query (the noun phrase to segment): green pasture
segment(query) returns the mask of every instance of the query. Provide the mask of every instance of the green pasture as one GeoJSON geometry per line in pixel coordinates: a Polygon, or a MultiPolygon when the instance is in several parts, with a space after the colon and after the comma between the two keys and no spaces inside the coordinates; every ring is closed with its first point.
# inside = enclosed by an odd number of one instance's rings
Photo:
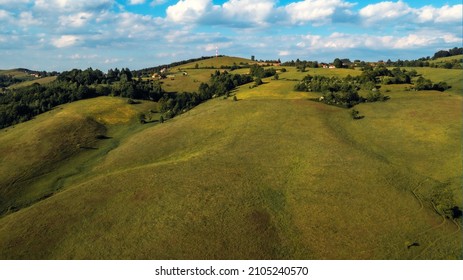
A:
{"type": "MultiPolygon", "coordinates": [[[[252,84],[243,85],[232,93],[238,100],[219,98],[210,100],[160,125],[157,104],[150,101],[130,106],[125,99],[108,97],[85,100],[61,106],[30,121],[0,131],[0,182],[0,206],[5,210],[0,218],[0,259],[462,259],[461,219],[449,218],[449,208],[463,205],[461,140],[462,132],[462,115],[461,76],[455,70],[416,68],[419,73],[435,82],[445,81],[453,87],[451,91],[407,91],[408,85],[383,85],[380,90],[391,98],[387,102],[365,103],[354,106],[364,118],[353,121],[348,110],[309,100],[321,94],[293,91],[294,85],[306,75],[357,76],[361,71],[342,69],[309,69],[304,74],[291,67],[285,67],[287,72],[279,74],[279,79],[266,78],[263,85],[251,88],[252,84]],[[143,125],[138,122],[139,113],[145,113],[153,121],[143,125]]],[[[211,69],[187,69],[188,75],[162,81],[171,84],[171,91],[190,91],[200,81],[208,81],[211,69]]]]}
{"type": "Polygon", "coordinates": [[[123,132],[128,132],[142,128],[138,121],[138,114],[142,112],[153,120],[159,120],[159,113],[150,113],[151,108],[157,111],[157,104],[152,102],[145,102],[135,105],[128,105],[125,99],[117,98],[101,97],[60,106],[51,111],[38,116],[33,120],[0,130],[0,151],[2,155],[0,169],[0,216],[8,212],[12,212],[32,204],[60,190],[64,181],[76,175],[81,175],[82,169],[88,168],[93,160],[98,158],[116,145],[124,136],[123,132]]]}
{"type": "Polygon", "coordinates": [[[55,76],[50,76],[52,77],[37,78],[39,79],[30,80],[15,84],[9,87],[9,88],[14,89],[18,88],[23,87],[29,86],[35,83],[41,84],[42,85],[50,83],[56,80],[57,77],[55,76]]]}
{"type": "Polygon", "coordinates": [[[256,63],[256,62],[249,59],[240,58],[238,57],[225,56],[221,57],[215,57],[195,62],[189,63],[175,67],[174,68],[175,70],[180,69],[178,70],[185,69],[190,69],[195,68],[197,63],[199,68],[208,68],[210,67],[219,68],[222,66],[232,66],[235,64],[239,66],[241,62],[242,64],[247,63],[251,64],[256,63]]]}

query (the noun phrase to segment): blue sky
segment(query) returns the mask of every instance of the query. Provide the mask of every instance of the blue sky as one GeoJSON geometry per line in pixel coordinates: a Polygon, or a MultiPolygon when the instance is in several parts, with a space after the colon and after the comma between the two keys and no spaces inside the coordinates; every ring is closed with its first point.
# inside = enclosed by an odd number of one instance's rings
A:
{"type": "Polygon", "coordinates": [[[92,67],[104,70],[116,67],[126,67],[138,69],[195,57],[215,55],[216,46],[223,55],[249,57],[254,54],[257,59],[280,59],[284,61],[298,58],[303,59],[330,62],[336,57],[374,61],[381,59],[414,59],[432,54],[438,50],[462,46],[462,1],[424,1],[411,0],[395,1],[301,0],[101,0],[0,0],[0,69],[22,67],[40,70],[63,70],[92,67]]]}

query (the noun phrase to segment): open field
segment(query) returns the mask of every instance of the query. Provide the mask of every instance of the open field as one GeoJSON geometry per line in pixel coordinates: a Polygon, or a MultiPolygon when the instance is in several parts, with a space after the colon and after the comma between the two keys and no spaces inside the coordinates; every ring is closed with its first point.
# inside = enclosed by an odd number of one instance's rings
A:
{"type": "Polygon", "coordinates": [[[29,86],[35,83],[41,84],[41,85],[50,83],[51,82],[55,81],[57,77],[56,76],[52,76],[50,77],[38,78],[38,79],[26,81],[10,86],[9,88],[14,89],[18,88],[23,87],[29,86]]]}
{"type": "MultiPolygon", "coordinates": [[[[443,94],[450,93],[462,95],[463,91],[462,69],[448,69],[438,68],[420,67],[416,67],[412,69],[414,69],[419,73],[417,74],[422,74],[426,78],[431,79],[435,83],[442,81],[444,81],[452,87],[452,88],[448,90],[443,94]]],[[[410,69],[409,67],[404,69],[410,69]]]]}
{"type": "MultiPolygon", "coordinates": [[[[450,207],[463,204],[461,139],[462,133],[462,94],[457,90],[462,78],[454,70],[417,68],[418,72],[435,82],[448,81],[453,91],[440,92],[430,91],[413,92],[404,90],[408,85],[382,86],[381,91],[392,98],[386,102],[360,104],[355,107],[365,118],[353,121],[348,110],[307,100],[321,94],[293,91],[294,84],[305,75],[359,75],[360,71],[340,69],[312,69],[302,74],[293,67],[284,67],[289,71],[280,74],[280,80],[268,78],[258,87],[242,86],[235,91],[238,101],[220,98],[210,100],[179,116],[162,124],[152,123],[142,125],[136,120],[139,113],[158,109],[153,101],[131,106],[123,99],[110,97],[91,99],[65,105],[28,122],[0,131],[0,153],[7,155],[0,159],[0,180],[1,201],[2,208],[17,207],[0,217],[0,259],[461,259],[463,251],[461,221],[447,218],[442,214],[450,207]],[[102,134],[108,139],[96,139],[102,134]]],[[[210,73],[203,69],[189,69],[185,79],[207,80],[210,73]]],[[[164,81],[179,89],[197,84],[176,78],[164,81]]],[[[154,112],[152,119],[157,120],[160,116],[154,112]]]]}
{"type": "Polygon", "coordinates": [[[31,76],[27,73],[23,71],[16,69],[11,69],[7,70],[0,70],[0,75],[9,75],[15,77],[19,79],[26,78],[30,78],[31,76]]]}
{"type": "MultiPolygon", "coordinates": [[[[57,107],[52,111],[40,115],[34,120],[1,130],[0,137],[0,151],[2,155],[0,169],[0,192],[1,196],[0,205],[0,215],[7,211],[20,209],[54,193],[60,189],[65,179],[80,172],[80,168],[89,167],[91,159],[96,158],[115,145],[118,140],[113,134],[120,136],[121,131],[132,131],[140,128],[137,119],[138,113],[157,108],[157,104],[152,102],[135,105],[128,105],[124,99],[106,97],[87,100],[57,107]],[[98,139],[102,136],[108,136],[112,137],[107,139],[98,139]]],[[[153,115],[153,119],[158,119],[158,116],[153,115]]]]}
{"type": "Polygon", "coordinates": [[[195,68],[195,67],[197,63],[199,68],[210,67],[219,68],[222,66],[232,66],[233,64],[240,65],[240,63],[247,63],[252,64],[257,62],[247,59],[236,57],[226,56],[222,56],[224,57],[215,57],[199,61],[186,64],[175,67],[173,68],[176,69],[190,69],[195,68]]]}

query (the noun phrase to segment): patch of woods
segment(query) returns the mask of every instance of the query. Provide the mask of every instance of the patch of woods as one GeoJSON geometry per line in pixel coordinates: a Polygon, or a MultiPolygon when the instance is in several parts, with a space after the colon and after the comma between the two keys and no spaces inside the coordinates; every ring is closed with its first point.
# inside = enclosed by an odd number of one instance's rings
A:
{"type": "Polygon", "coordinates": [[[153,73],[157,73],[161,71],[161,69],[167,68],[167,69],[176,67],[178,66],[203,60],[213,58],[213,56],[201,56],[203,57],[179,61],[169,64],[160,65],[155,67],[152,67],[134,71],[133,72],[134,77],[150,77],[153,73]]]}
{"type": "Polygon", "coordinates": [[[61,73],[54,82],[44,85],[36,83],[27,87],[9,90],[0,96],[0,128],[6,127],[29,120],[39,114],[46,112],[59,105],[85,99],[103,96],[112,96],[127,97],[130,104],[136,104],[137,100],[150,100],[156,102],[160,102],[163,119],[167,119],[186,111],[203,102],[214,97],[223,96],[228,96],[231,90],[241,85],[252,82],[254,78],[250,75],[231,74],[227,72],[216,71],[211,77],[209,83],[202,83],[199,87],[198,92],[168,93],[163,90],[160,83],[155,81],[148,81],[133,77],[133,73],[128,68],[118,69],[110,69],[107,73],[89,68],[85,70],[75,69],[61,73]]]}
{"type": "Polygon", "coordinates": [[[164,93],[163,97],[159,101],[161,112],[164,115],[163,120],[171,118],[179,114],[187,111],[207,100],[222,96],[228,97],[233,89],[241,85],[249,83],[255,79],[250,75],[233,74],[226,72],[228,71],[221,72],[217,70],[211,76],[209,83],[201,83],[197,92],[169,93],[164,93]]]}
{"type": "Polygon", "coordinates": [[[0,95],[0,128],[10,126],[30,119],[39,114],[46,112],[59,105],[85,99],[101,96],[116,96],[125,97],[133,99],[142,99],[156,101],[163,97],[164,93],[159,83],[137,79],[133,79],[132,72],[128,69],[111,69],[105,74],[101,71],[90,68],[86,70],[76,70],[66,71],[60,74],[55,81],[45,85],[41,85],[37,83],[27,87],[10,90],[0,95]]]}
{"type": "MultiPolygon", "coordinates": [[[[345,77],[329,77],[317,75],[313,76],[309,75],[305,76],[294,88],[296,91],[315,92],[319,92],[323,94],[317,101],[332,105],[348,108],[352,107],[359,103],[385,101],[390,98],[380,92],[381,85],[398,84],[412,84],[413,79],[419,75],[415,70],[408,71],[397,67],[390,70],[382,64],[374,68],[370,67],[364,68],[362,74],[354,77],[349,75],[345,77]],[[367,96],[360,96],[358,91],[362,89],[368,91],[367,96]]],[[[433,90],[444,91],[450,87],[444,82],[434,83],[430,80],[420,76],[413,83],[413,90],[433,90]]]]}
{"type": "Polygon", "coordinates": [[[448,50],[441,50],[435,53],[432,57],[428,56],[413,60],[403,60],[399,59],[395,61],[389,59],[386,61],[381,60],[376,63],[371,63],[359,60],[354,60],[353,62],[347,58],[341,59],[335,58],[333,62],[327,64],[316,61],[297,60],[293,60],[282,63],[281,66],[291,66],[296,67],[299,72],[306,72],[306,68],[319,68],[326,67],[330,65],[336,68],[349,68],[353,69],[357,67],[363,68],[378,65],[383,65],[387,67],[426,67],[452,69],[463,69],[463,59],[448,59],[444,61],[435,61],[436,59],[450,57],[463,54],[463,48],[458,48],[456,47],[448,50]]]}

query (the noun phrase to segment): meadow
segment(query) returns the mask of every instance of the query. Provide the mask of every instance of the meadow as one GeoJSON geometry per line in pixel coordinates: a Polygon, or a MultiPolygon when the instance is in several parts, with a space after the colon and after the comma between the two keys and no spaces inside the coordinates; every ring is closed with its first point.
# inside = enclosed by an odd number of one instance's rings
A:
{"type": "MultiPolygon", "coordinates": [[[[137,115],[158,109],[156,103],[146,101],[136,105],[127,104],[126,99],[107,97],[85,100],[61,106],[30,121],[0,131],[0,152],[5,155],[0,166],[1,189],[1,206],[6,209],[0,219],[0,259],[462,259],[461,219],[446,218],[447,208],[463,204],[461,139],[462,117],[461,70],[415,68],[418,72],[436,82],[445,81],[453,86],[450,91],[406,91],[407,85],[382,86],[381,91],[391,97],[387,102],[359,104],[355,107],[365,118],[353,121],[348,110],[309,100],[318,97],[319,93],[294,92],[294,85],[307,74],[341,76],[358,75],[361,71],[342,69],[310,69],[305,73],[297,72],[295,67],[285,67],[287,72],[279,74],[279,80],[266,78],[263,85],[252,88],[245,84],[231,93],[239,100],[217,98],[204,103],[164,123],[139,124],[137,115]]],[[[206,69],[188,69],[189,76],[164,81],[172,84],[172,89],[194,86],[194,81],[209,78],[206,69]]],[[[159,113],[153,113],[152,120],[159,119],[159,113]]]]}

